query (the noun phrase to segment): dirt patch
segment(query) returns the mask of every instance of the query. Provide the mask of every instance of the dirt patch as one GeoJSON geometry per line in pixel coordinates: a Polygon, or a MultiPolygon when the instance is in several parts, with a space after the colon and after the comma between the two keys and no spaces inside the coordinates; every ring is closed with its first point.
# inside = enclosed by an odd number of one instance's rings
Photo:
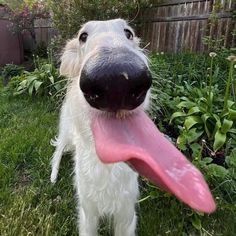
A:
{"type": "Polygon", "coordinates": [[[24,190],[31,184],[32,180],[30,175],[27,170],[22,170],[18,172],[18,177],[14,186],[15,190],[15,192],[20,192],[24,190]]]}

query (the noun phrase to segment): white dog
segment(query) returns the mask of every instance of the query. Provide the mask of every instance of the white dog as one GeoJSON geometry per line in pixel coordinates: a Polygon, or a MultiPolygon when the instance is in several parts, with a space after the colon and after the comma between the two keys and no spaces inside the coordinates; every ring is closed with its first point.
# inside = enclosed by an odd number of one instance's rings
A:
{"type": "Polygon", "coordinates": [[[114,223],[114,235],[119,236],[130,236],[135,235],[136,223],[135,205],[139,197],[138,176],[134,169],[154,182],[171,192],[191,206],[199,210],[209,212],[213,210],[214,204],[200,173],[167,141],[148,119],[143,111],[148,107],[151,82],[151,76],[149,71],[147,58],[139,47],[139,41],[132,29],[124,20],[118,19],[107,21],[92,21],[85,24],[79,32],[78,36],[67,43],[61,59],[60,73],[69,78],[67,93],[61,112],[58,138],[55,142],[56,149],[52,161],[51,182],[55,183],[63,151],[70,150],[74,151],[75,173],[74,180],[78,198],[79,236],[96,236],[99,218],[105,215],[113,218],[114,223]],[[160,154],[163,160],[151,157],[160,154]],[[190,199],[185,196],[189,194],[195,195],[190,199]]]}
{"type": "MultiPolygon", "coordinates": [[[[118,47],[134,54],[147,66],[147,60],[139,47],[139,41],[134,35],[133,30],[127,25],[125,21],[119,19],[105,22],[89,22],[83,26],[79,33],[78,38],[75,38],[68,42],[61,60],[60,73],[70,78],[70,83],[65,101],[62,109],[60,123],[60,131],[58,139],[56,143],[57,148],[54,154],[52,162],[52,168],[51,181],[55,182],[56,180],[60,161],[63,151],[67,147],[73,146],[75,151],[74,157],[75,163],[75,185],[77,190],[79,205],[79,227],[80,235],[88,235],[95,236],[96,234],[99,217],[105,215],[114,216],[114,225],[115,235],[120,236],[130,236],[135,235],[136,218],[135,207],[139,194],[138,187],[137,174],[127,165],[123,163],[108,165],[101,162],[96,154],[90,123],[91,112],[95,112],[88,103],[84,97],[79,85],[81,72],[87,62],[100,53],[101,48],[106,48],[113,50],[118,47]]],[[[148,101],[148,95],[145,100],[148,101]]],[[[124,57],[123,60],[128,59],[124,57]]]]}

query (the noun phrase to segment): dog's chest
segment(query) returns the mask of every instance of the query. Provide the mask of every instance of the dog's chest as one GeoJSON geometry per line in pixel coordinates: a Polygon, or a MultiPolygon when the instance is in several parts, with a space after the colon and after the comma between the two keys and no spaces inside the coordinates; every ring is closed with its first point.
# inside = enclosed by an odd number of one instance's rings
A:
{"type": "Polygon", "coordinates": [[[88,199],[96,204],[100,213],[100,214],[104,214],[111,213],[115,211],[119,211],[124,205],[129,200],[133,202],[137,201],[138,195],[138,184],[137,177],[139,176],[124,163],[120,163],[109,165],[103,164],[98,158],[94,152],[87,153],[85,151],[81,156],[76,158],[76,164],[75,168],[76,176],[76,180],[79,185],[79,197],[83,199],[88,199]]]}

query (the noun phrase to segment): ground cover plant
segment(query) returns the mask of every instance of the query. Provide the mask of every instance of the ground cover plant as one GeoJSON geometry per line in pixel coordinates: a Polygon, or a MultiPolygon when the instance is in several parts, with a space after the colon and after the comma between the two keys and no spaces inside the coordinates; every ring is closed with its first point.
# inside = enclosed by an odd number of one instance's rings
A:
{"type": "Polygon", "coordinates": [[[235,57],[231,56],[224,58],[225,54],[223,54],[224,62],[222,56],[211,52],[209,57],[202,55],[195,55],[191,54],[183,56],[162,56],[153,62],[153,69],[158,73],[154,81],[153,96],[153,105],[151,114],[155,120],[155,116],[162,117],[158,125],[163,126],[162,121],[164,119],[164,125],[167,130],[172,128],[172,137],[177,138],[177,143],[180,149],[184,151],[188,151],[190,145],[204,139],[212,152],[212,154],[217,154],[217,151],[224,149],[226,152],[230,147],[226,144],[232,141],[231,146],[232,148],[235,144],[235,81],[234,67],[235,61],[235,57]],[[172,62],[168,61],[171,57],[172,62]],[[165,87],[161,90],[158,88],[165,87]]]}
{"type": "MultiPolygon", "coordinates": [[[[58,106],[48,93],[41,97],[36,93],[23,93],[13,96],[19,86],[11,86],[11,81],[8,85],[12,93],[1,85],[0,90],[0,206],[0,235],[77,235],[74,190],[72,186],[72,163],[70,154],[65,156],[60,170],[58,182],[53,186],[50,182],[50,159],[54,150],[49,143],[56,133],[58,117],[58,106]]],[[[219,164],[212,163],[215,158],[207,148],[213,151],[213,142],[204,137],[205,143],[200,138],[185,144],[184,152],[203,172],[217,202],[218,210],[210,216],[194,212],[171,195],[162,191],[144,179],[140,178],[141,197],[138,206],[138,236],[164,235],[236,235],[235,225],[236,211],[236,150],[232,140],[230,146],[225,144],[215,152],[223,151],[223,162],[219,164]]],[[[211,62],[212,58],[207,55],[188,54],[168,55],[154,55],[151,60],[154,76],[152,108],[150,114],[160,129],[167,134],[175,143],[182,131],[184,117],[179,116],[180,122],[170,118],[183,107],[177,105],[182,102],[181,98],[185,97],[189,99],[205,97],[209,99],[209,79],[211,62]]],[[[217,55],[214,59],[212,74],[212,92],[220,107],[224,107],[225,86],[229,77],[228,68],[230,62],[226,60],[226,56],[217,55]]],[[[110,235],[111,230],[105,226],[101,228],[100,235],[110,235]]],[[[18,81],[15,85],[19,85],[22,81],[18,81]]],[[[230,93],[229,99],[234,100],[230,93]]],[[[191,127],[198,126],[197,122],[191,127]]],[[[230,108],[234,109],[234,104],[230,108]]],[[[227,137],[229,142],[231,137],[227,137]]]]}
{"type": "Polygon", "coordinates": [[[6,72],[4,71],[9,71],[9,69],[13,68],[7,77],[8,81],[7,85],[4,89],[5,94],[8,94],[9,96],[24,95],[26,94],[32,97],[40,97],[44,96],[48,97],[52,100],[58,101],[58,103],[61,103],[63,98],[65,94],[65,90],[67,79],[59,74],[59,70],[56,66],[52,59],[51,53],[49,49],[46,58],[41,58],[37,55],[33,55],[32,63],[33,67],[29,70],[21,66],[11,65],[7,65],[3,67],[2,72],[2,80],[4,85],[6,85],[5,81],[6,75],[5,77],[6,72]]]}
{"type": "Polygon", "coordinates": [[[34,61],[35,61],[35,70],[31,72],[26,71],[25,70],[21,76],[19,84],[16,85],[16,90],[14,94],[17,95],[24,94],[22,93],[27,93],[31,96],[35,95],[40,96],[53,96],[60,95],[60,91],[61,92],[64,90],[65,84],[65,79],[61,76],[59,75],[59,71],[51,61],[44,61],[44,63],[40,62],[39,58],[37,56],[34,61]]]}
{"type": "Polygon", "coordinates": [[[22,66],[18,66],[13,64],[8,64],[4,66],[5,67],[0,70],[0,73],[1,71],[0,76],[5,79],[3,79],[3,84],[6,85],[7,85],[7,84],[12,77],[17,76],[22,74],[24,68],[22,66]]]}

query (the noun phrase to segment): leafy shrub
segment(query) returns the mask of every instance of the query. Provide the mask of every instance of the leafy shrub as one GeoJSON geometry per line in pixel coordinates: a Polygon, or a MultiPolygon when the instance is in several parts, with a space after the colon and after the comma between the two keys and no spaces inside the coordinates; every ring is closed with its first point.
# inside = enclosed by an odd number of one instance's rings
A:
{"type": "MultiPolygon", "coordinates": [[[[222,56],[226,51],[214,58],[211,69],[207,69],[211,64],[212,58],[206,55],[193,55],[189,54],[175,55],[156,55],[152,57],[151,64],[154,77],[152,91],[152,98],[151,115],[161,130],[171,136],[172,139],[176,139],[179,146],[203,173],[215,197],[217,204],[217,212],[210,216],[198,213],[191,210],[184,206],[169,194],[160,192],[158,188],[149,184],[145,188],[145,194],[141,202],[150,199],[156,202],[167,203],[170,214],[173,212],[180,212],[182,221],[185,227],[178,230],[184,232],[188,235],[213,235],[217,232],[218,226],[222,219],[227,220],[227,226],[224,232],[230,232],[229,225],[234,224],[232,218],[235,218],[236,190],[236,171],[235,128],[236,124],[235,117],[235,101],[232,94],[234,82],[236,78],[229,70],[225,55],[222,56]],[[211,221],[217,222],[210,229],[208,226],[211,221]],[[215,164],[219,159],[221,165],[215,164]],[[227,86],[231,91],[226,91],[227,86]]],[[[231,60],[230,64],[231,70],[233,65],[231,60]]]]}
{"type": "Polygon", "coordinates": [[[58,70],[54,65],[49,63],[50,64],[43,64],[41,65],[32,72],[24,71],[24,78],[19,84],[15,93],[15,95],[23,94],[27,93],[31,96],[40,96],[44,95],[49,96],[55,96],[59,94],[63,89],[64,88],[65,80],[59,75],[59,71],[58,70]]]}
{"type": "MultiPolygon", "coordinates": [[[[196,149],[196,143],[202,140],[206,140],[207,144],[214,148],[212,148],[212,155],[223,147],[230,139],[234,142],[230,144],[232,145],[236,144],[235,133],[236,129],[235,124],[235,116],[236,112],[235,107],[235,103],[229,100],[225,109],[219,107],[218,105],[223,103],[223,99],[219,98],[215,98],[214,102],[215,104],[213,111],[210,110],[210,106],[209,102],[206,97],[206,93],[197,88],[193,88],[192,94],[192,98],[185,97],[181,97],[179,103],[176,107],[180,110],[176,112],[171,116],[171,121],[175,120],[175,122],[178,126],[180,131],[180,135],[178,137],[177,142],[179,149],[186,150],[191,144],[195,144],[192,148],[196,149]],[[197,94],[193,95],[194,93],[194,89],[197,94]]],[[[213,102],[213,92],[211,98],[210,102],[213,102]]],[[[197,148],[202,149],[201,144],[197,148]]]]}
{"type": "MultiPolygon", "coordinates": [[[[190,94],[186,89],[186,85],[194,87],[205,87],[203,79],[205,75],[205,71],[207,70],[208,61],[208,57],[203,54],[192,54],[188,53],[184,54],[167,54],[159,53],[151,56],[151,69],[153,73],[152,100],[151,105],[151,109],[150,114],[155,121],[159,128],[164,132],[171,135],[171,137],[176,138],[178,135],[179,130],[174,126],[169,124],[170,118],[172,114],[176,111],[176,106],[179,102],[179,97],[183,96],[187,96],[190,94]]],[[[220,77],[224,77],[221,74],[220,77]]]]}
{"type": "Polygon", "coordinates": [[[12,87],[13,87],[17,84],[14,95],[27,94],[30,96],[49,96],[54,98],[56,96],[57,98],[63,96],[63,94],[65,86],[65,81],[64,77],[60,76],[59,71],[52,62],[50,56],[48,59],[40,58],[37,56],[35,56],[34,59],[35,70],[31,72],[25,70],[20,78],[15,78],[16,82],[12,87]],[[18,85],[17,81],[19,82],[18,85]]]}
{"type": "Polygon", "coordinates": [[[98,0],[87,1],[73,0],[48,0],[48,5],[53,14],[53,22],[55,26],[64,40],[70,38],[77,33],[81,25],[82,24],[89,20],[105,20],[115,18],[120,18],[120,17],[131,20],[135,17],[141,8],[149,5],[151,1],[149,0],[122,1],[114,0],[110,1],[98,0]]]}
{"type": "Polygon", "coordinates": [[[195,159],[194,162],[203,172],[205,177],[207,181],[213,189],[213,191],[218,198],[218,208],[225,209],[229,207],[233,210],[235,210],[236,204],[235,206],[236,200],[236,148],[234,148],[229,155],[226,156],[225,161],[225,166],[220,166],[213,163],[212,164],[213,159],[209,157],[199,160],[195,159]]]}
{"type": "Polygon", "coordinates": [[[236,144],[235,129],[235,120],[236,102],[235,93],[236,93],[235,82],[236,77],[232,74],[234,62],[230,61],[231,69],[229,74],[229,67],[226,58],[226,53],[231,53],[232,49],[230,51],[226,49],[215,57],[210,57],[204,54],[154,55],[152,59],[152,69],[154,72],[154,78],[152,92],[152,104],[151,115],[154,119],[161,130],[171,136],[174,141],[176,137],[179,147],[190,157],[200,152],[206,157],[210,153],[213,155],[224,153],[228,151],[236,144]]]}
{"type": "Polygon", "coordinates": [[[22,73],[24,69],[24,67],[13,64],[6,64],[1,70],[1,77],[3,77],[3,84],[6,85],[9,81],[11,78],[12,77],[17,76],[21,74],[22,74],[22,73]]]}
{"type": "Polygon", "coordinates": [[[4,89],[4,93],[9,96],[13,96],[19,85],[25,78],[25,76],[23,72],[21,75],[16,76],[12,77],[8,84],[4,89]]]}
{"type": "MultiPolygon", "coordinates": [[[[205,140],[209,146],[212,154],[214,157],[216,152],[225,147],[226,143],[228,143],[229,139],[232,140],[232,145],[236,145],[236,107],[235,101],[229,100],[229,91],[232,84],[233,74],[233,59],[230,62],[229,74],[224,95],[219,96],[221,93],[217,87],[212,87],[213,71],[213,63],[214,57],[212,56],[209,74],[209,82],[207,87],[200,88],[196,88],[186,85],[186,91],[188,91],[188,96],[183,96],[179,98],[179,102],[176,107],[178,109],[172,116],[170,121],[175,120],[180,130],[180,134],[177,140],[177,144],[182,150],[186,150],[188,145],[194,144],[193,148],[196,149],[196,141],[198,144],[200,140],[205,140]]],[[[199,143],[198,149],[203,149],[199,143]]]]}

